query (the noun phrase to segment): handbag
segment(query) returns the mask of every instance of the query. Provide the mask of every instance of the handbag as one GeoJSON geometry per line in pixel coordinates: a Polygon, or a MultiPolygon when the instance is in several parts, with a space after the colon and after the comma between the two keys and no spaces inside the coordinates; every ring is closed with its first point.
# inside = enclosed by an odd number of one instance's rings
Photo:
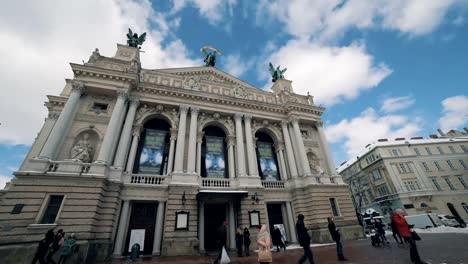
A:
{"type": "Polygon", "coordinates": [[[272,262],[272,256],[271,251],[265,248],[258,250],[258,262],[272,262]]]}
{"type": "Polygon", "coordinates": [[[420,241],[421,239],[421,237],[415,232],[417,231],[413,231],[411,232],[412,234],[412,238],[416,241],[420,241]]]}

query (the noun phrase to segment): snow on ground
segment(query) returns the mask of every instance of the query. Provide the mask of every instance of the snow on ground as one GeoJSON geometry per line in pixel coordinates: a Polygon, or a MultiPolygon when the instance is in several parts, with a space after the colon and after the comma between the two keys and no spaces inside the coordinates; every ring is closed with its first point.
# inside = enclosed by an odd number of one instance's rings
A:
{"type": "MultiPolygon", "coordinates": [[[[288,246],[287,244],[286,250],[301,249],[303,248],[298,244],[289,244],[288,246]]],[[[311,248],[315,247],[319,247],[332,245],[336,245],[336,243],[324,243],[322,244],[313,244],[312,243],[311,248]]],[[[275,245],[272,249],[271,247],[271,251],[275,251],[276,250],[276,246],[275,245]]],[[[258,252],[258,250],[254,250],[254,252],[258,252]]]]}
{"type": "Polygon", "coordinates": [[[444,226],[439,226],[437,227],[430,228],[426,229],[421,229],[417,228],[413,229],[418,233],[461,233],[468,234],[468,227],[466,228],[459,228],[444,226]]]}

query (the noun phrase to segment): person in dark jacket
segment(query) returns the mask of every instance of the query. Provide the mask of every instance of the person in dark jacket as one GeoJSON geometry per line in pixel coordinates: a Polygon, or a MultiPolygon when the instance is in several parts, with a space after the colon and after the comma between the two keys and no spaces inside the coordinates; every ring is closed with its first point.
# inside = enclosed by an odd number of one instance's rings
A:
{"type": "Polygon", "coordinates": [[[236,232],[235,238],[236,242],[236,246],[238,255],[240,257],[242,257],[243,238],[242,230],[241,228],[238,228],[236,232]]]}
{"type": "Polygon", "coordinates": [[[250,233],[247,227],[246,229],[245,227],[243,235],[244,241],[244,247],[246,256],[250,256],[250,243],[251,245],[250,233]]]}
{"type": "Polygon", "coordinates": [[[277,252],[281,251],[280,250],[280,248],[284,248],[282,249],[286,250],[286,247],[283,241],[282,240],[282,236],[281,232],[277,226],[275,226],[273,231],[272,234],[272,239],[273,245],[277,247],[277,252]]]}
{"type": "Polygon", "coordinates": [[[33,264],[35,264],[38,260],[40,264],[44,264],[47,263],[45,259],[46,256],[50,246],[53,243],[54,239],[54,235],[53,228],[46,233],[44,238],[40,241],[32,263],[33,264]]]}
{"type": "Polygon", "coordinates": [[[376,221],[374,227],[375,227],[377,232],[380,236],[382,240],[382,244],[383,243],[389,244],[389,243],[386,237],[385,232],[384,226],[380,219],[376,219],[376,221]]]}
{"type": "Polygon", "coordinates": [[[55,264],[55,262],[53,259],[54,256],[59,249],[60,249],[64,242],[64,235],[63,229],[59,229],[55,235],[54,239],[50,248],[49,254],[47,256],[47,262],[48,264],[50,263],[55,264]]]}
{"type": "Polygon", "coordinates": [[[226,221],[225,220],[222,226],[218,228],[218,244],[219,254],[214,262],[216,264],[221,260],[223,247],[227,246],[226,245],[227,233],[227,228],[228,222],[226,221]]]}
{"type": "Polygon", "coordinates": [[[308,259],[310,264],[314,264],[313,255],[313,254],[310,248],[311,238],[307,231],[307,230],[304,223],[304,215],[300,214],[299,213],[298,218],[296,225],[296,229],[298,237],[299,243],[303,248],[304,252],[304,254],[299,260],[299,264],[303,263],[306,259],[308,259]]]}
{"type": "Polygon", "coordinates": [[[399,209],[397,209],[395,213],[392,215],[392,219],[397,227],[398,230],[400,235],[410,244],[410,258],[413,263],[418,264],[426,264],[426,263],[422,261],[420,257],[417,249],[415,240],[413,239],[413,235],[407,222],[404,216],[404,214],[403,210],[399,209]]]}
{"type": "Polygon", "coordinates": [[[403,244],[403,240],[400,234],[399,233],[398,229],[392,218],[391,221],[390,225],[392,230],[393,236],[397,243],[402,244],[403,244]]]}
{"type": "Polygon", "coordinates": [[[328,228],[332,238],[336,243],[336,247],[338,259],[340,261],[344,261],[348,260],[344,257],[343,250],[343,246],[341,240],[341,236],[338,229],[337,228],[332,217],[328,217],[328,228]]]}

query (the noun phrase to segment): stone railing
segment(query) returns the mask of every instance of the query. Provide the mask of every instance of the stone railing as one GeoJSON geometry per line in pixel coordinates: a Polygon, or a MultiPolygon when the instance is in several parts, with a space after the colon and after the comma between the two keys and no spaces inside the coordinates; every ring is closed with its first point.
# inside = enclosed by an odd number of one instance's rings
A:
{"type": "Polygon", "coordinates": [[[129,174],[124,176],[124,183],[130,184],[143,185],[162,185],[166,184],[164,179],[167,179],[167,176],[153,175],[132,174],[129,174]]]}
{"type": "Polygon", "coordinates": [[[268,181],[262,180],[262,186],[268,189],[284,189],[285,187],[285,183],[282,181],[268,181]]]}
{"type": "Polygon", "coordinates": [[[88,173],[91,167],[91,163],[84,163],[77,161],[68,160],[66,161],[49,161],[46,170],[46,172],[58,172],[73,173],[84,174],[88,173]]]}
{"type": "Polygon", "coordinates": [[[201,178],[201,186],[203,187],[222,188],[227,188],[231,187],[231,183],[230,179],[220,178],[201,178]]]}

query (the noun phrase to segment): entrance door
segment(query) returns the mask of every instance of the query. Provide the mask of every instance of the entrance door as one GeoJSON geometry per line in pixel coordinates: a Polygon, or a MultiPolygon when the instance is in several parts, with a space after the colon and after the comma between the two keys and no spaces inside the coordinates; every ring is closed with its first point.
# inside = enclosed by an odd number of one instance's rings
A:
{"type": "Polygon", "coordinates": [[[142,248],[140,248],[143,254],[152,254],[153,247],[155,226],[156,213],[157,203],[152,203],[134,202],[132,205],[132,209],[127,237],[126,242],[126,246],[124,251],[127,255],[129,253],[128,248],[129,250],[130,239],[132,234],[132,230],[138,229],[141,230],[143,229],[145,231],[144,236],[144,244],[142,248]]]}
{"type": "Polygon", "coordinates": [[[204,246],[206,251],[212,251],[217,250],[218,241],[219,237],[218,234],[218,230],[223,224],[223,222],[227,220],[226,215],[226,204],[205,204],[204,211],[205,214],[204,219],[205,224],[204,231],[205,229],[204,246]]]}
{"type": "Polygon", "coordinates": [[[285,230],[286,228],[286,226],[284,226],[282,211],[282,207],[281,204],[267,204],[267,208],[269,223],[270,233],[273,232],[274,228],[274,225],[281,224],[283,224],[285,230]]]}

